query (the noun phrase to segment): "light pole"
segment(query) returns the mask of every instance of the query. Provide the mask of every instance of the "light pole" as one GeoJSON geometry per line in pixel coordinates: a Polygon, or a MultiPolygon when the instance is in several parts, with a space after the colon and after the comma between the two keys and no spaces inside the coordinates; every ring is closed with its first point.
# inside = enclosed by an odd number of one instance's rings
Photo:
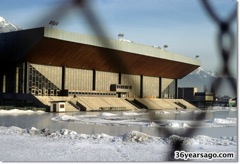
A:
{"type": "Polygon", "coordinates": [[[118,41],[121,37],[122,39],[124,35],[123,33],[119,33],[118,36],[118,41]]]}
{"type": "Polygon", "coordinates": [[[167,47],[168,49],[168,45],[164,45],[163,48],[164,51],[167,47]]]}
{"type": "Polygon", "coordinates": [[[52,26],[56,26],[60,23],[56,21],[52,21],[52,19],[49,23],[49,26],[50,24],[52,29],[52,26]]]}

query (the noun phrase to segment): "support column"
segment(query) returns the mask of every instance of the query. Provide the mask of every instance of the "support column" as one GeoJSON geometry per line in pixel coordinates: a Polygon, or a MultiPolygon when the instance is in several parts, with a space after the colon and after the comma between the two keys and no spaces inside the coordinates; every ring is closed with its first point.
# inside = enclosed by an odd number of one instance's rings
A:
{"type": "Polygon", "coordinates": [[[20,82],[19,89],[19,93],[24,93],[24,83],[25,85],[24,78],[24,74],[25,64],[23,63],[22,62],[19,68],[19,84],[20,82]]]}
{"type": "Polygon", "coordinates": [[[6,71],[5,73],[7,66],[6,68],[4,63],[0,63],[0,93],[5,93],[6,89],[5,90],[6,84],[6,71]]]}
{"type": "Polygon", "coordinates": [[[123,74],[119,73],[118,76],[118,84],[121,84],[121,78],[122,76],[121,75],[123,74]]]}
{"type": "MultiPolygon", "coordinates": [[[[0,93],[3,93],[3,73],[2,70],[0,70],[0,93]]],[[[1,68],[0,68],[1,69],[1,68]]]]}
{"type": "Polygon", "coordinates": [[[93,83],[92,90],[95,91],[96,89],[96,70],[94,68],[93,73],[93,82],[92,85],[93,83]]]}
{"type": "Polygon", "coordinates": [[[140,78],[140,98],[143,98],[143,75],[141,75],[140,78]]]}
{"type": "Polygon", "coordinates": [[[3,82],[2,89],[2,93],[6,93],[6,76],[7,75],[3,74],[3,79],[2,84],[3,82]]]}
{"type": "Polygon", "coordinates": [[[65,86],[66,80],[65,82],[66,76],[66,67],[64,66],[62,66],[62,77],[61,84],[62,82],[61,89],[62,91],[66,89],[65,86]]]}
{"type": "Polygon", "coordinates": [[[16,72],[15,75],[15,93],[18,93],[19,91],[19,68],[20,67],[16,66],[15,71],[16,72]]]}
{"type": "Polygon", "coordinates": [[[175,99],[179,98],[178,97],[178,81],[179,80],[175,79],[175,99]]]}
{"type": "Polygon", "coordinates": [[[29,92],[29,82],[28,84],[29,78],[29,63],[27,62],[25,62],[24,69],[24,93],[28,94],[29,92]]]}
{"type": "Polygon", "coordinates": [[[163,78],[159,77],[159,98],[162,98],[162,93],[161,95],[162,89],[162,79],[163,78]]]}
{"type": "MultiPolygon", "coordinates": [[[[120,73],[118,73],[118,84],[121,84],[122,78],[122,74],[120,73]]],[[[119,91],[117,94],[120,99],[121,97],[121,93],[119,91]]]]}

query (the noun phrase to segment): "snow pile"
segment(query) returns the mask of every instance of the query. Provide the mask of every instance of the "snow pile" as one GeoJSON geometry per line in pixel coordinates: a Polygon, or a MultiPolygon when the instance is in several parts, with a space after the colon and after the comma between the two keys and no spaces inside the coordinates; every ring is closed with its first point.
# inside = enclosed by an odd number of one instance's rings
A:
{"type": "Polygon", "coordinates": [[[110,117],[118,115],[116,114],[106,112],[104,112],[100,114],[100,116],[105,117],[110,117]]]}
{"type": "Polygon", "coordinates": [[[136,131],[132,131],[128,132],[126,134],[122,135],[122,140],[125,142],[143,142],[147,141],[152,138],[152,137],[146,134],[136,131]]]}
{"type": "MultiPolygon", "coordinates": [[[[137,118],[124,118],[118,115],[119,114],[114,114],[106,112],[105,112],[98,115],[79,115],[75,116],[63,115],[55,117],[52,118],[53,121],[76,122],[75,123],[87,124],[102,125],[121,126],[128,126],[126,127],[134,126],[153,127],[159,127],[159,125],[153,122],[139,119],[137,118]]],[[[130,113],[130,115],[131,117],[131,114],[135,114],[134,113],[130,113]]]]}
{"type": "Polygon", "coordinates": [[[106,142],[114,142],[118,141],[123,142],[144,142],[149,141],[149,140],[154,138],[158,138],[159,137],[155,137],[136,131],[131,131],[121,136],[110,136],[106,134],[102,133],[103,134],[94,134],[90,135],[84,134],[78,134],[77,132],[67,129],[62,129],[55,131],[48,129],[45,128],[40,130],[34,127],[33,127],[29,129],[22,129],[18,127],[13,126],[8,128],[6,127],[0,127],[0,134],[14,135],[33,136],[39,136],[52,138],[59,139],[63,138],[68,139],[73,139],[84,140],[101,142],[105,141],[106,142]]]}
{"type": "Polygon", "coordinates": [[[187,124],[188,123],[181,122],[172,122],[174,123],[170,123],[166,125],[167,127],[176,128],[189,128],[192,127],[187,124]]]}
{"type": "Polygon", "coordinates": [[[159,127],[159,125],[157,123],[153,122],[148,122],[150,123],[145,126],[148,127],[159,127]]]}
{"type": "Polygon", "coordinates": [[[44,113],[44,111],[39,111],[41,110],[36,111],[30,110],[21,110],[17,109],[5,110],[0,109],[0,114],[25,114],[40,113],[44,113]]]}
{"type": "Polygon", "coordinates": [[[227,107],[219,106],[216,106],[212,107],[211,111],[236,111],[237,109],[237,107],[227,107]]]}
{"type": "Polygon", "coordinates": [[[71,122],[69,121],[74,122],[78,120],[76,117],[67,115],[61,115],[63,116],[59,116],[52,119],[54,120],[57,121],[55,120],[62,121],[66,121],[71,122]]]}
{"type": "Polygon", "coordinates": [[[236,126],[237,122],[237,118],[233,118],[227,117],[226,119],[220,118],[215,118],[212,120],[208,121],[209,123],[213,123],[219,125],[230,125],[235,124],[236,126]]]}
{"type": "Polygon", "coordinates": [[[45,128],[40,130],[34,127],[33,127],[29,129],[24,129],[17,127],[14,126],[10,127],[1,127],[0,125],[0,134],[3,134],[16,136],[20,135],[27,136],[35,136],[52,138],[59,139],[63,138],[68,139],[86,140],[90,141],[94,141],[98,143],[109,142],[107,143],[116,142],[133,142],[133,143],[137,142],[141,143],[152,142],[156,142],[164,144],[173,144],[177,142],[180,142],[185,145],[219,145],[226,146],[231,145],[236,146],[237,144],[237,136],[225,137],[221,137],[215,138],[203,135],[199,135],[192,137],[183,137],[176,135],[172,135],[169,137],[159,137],[151,136],[147,134],[137,131],[130,131],[122,135],[118,136],[111,136],[103,133],[99,134],[94,134],[90,135],[86,134],[78,134],[77,132],[67,129],[62,129],[55,131],[48,129],[45,128]]]}
{"type": "Polygon", "coordinates": [[[142,113],[130,112],[122,112],[122,115],[127,116],[133,116],[142,115],[142,113]]]}
{"type": "Polygon", "coordinates": [[[232,145],[237,146],[237,136],[227,137],[223,137],[225,136],[221,137],[215,138],[203,135],[199,135],[192,138],[195,140],[196,144],[211,145],[218,145],[225,146],[232,145]]]}
{"type": "Polygon", "coordinates": [[[228,109],[231,111],[237,111],[237,107],[232,107],[228,109]]]}
{"type": "Polygon", "coordinates": [[[171,112],[167,111],[155,111],[154,114],[169,114],[171,112]]]}
{"type": "MultiPolygon", "coordinates": [[[[145,113],[129,112],[124,112],[116,114],[117,113],[102,112],[104,113],[93,115],[63,115],[55,117],[52,118],[53,121],[74,122],[74,123],[85,124],[102,125],[109,126],[113,126],[140,127],[138,126],[145,127],[157,127],[161,126],[169,128],[191,128],[196,124],[194,123],[198,124],[198,122],[196,121],[184,120],[169,120],[171,119],[161,121],[161,124],[145,118],[143,117],[138,117],[138,115],[142,115],[145,113]]],[[[201,127],[206,127],[210,128],[217,127],[222,127],[237,126],[237,118],[234,118],[228,117],[224,119],[222,118],[215,118],[211,120],[206,120],[199,122],[201,127]]]]}

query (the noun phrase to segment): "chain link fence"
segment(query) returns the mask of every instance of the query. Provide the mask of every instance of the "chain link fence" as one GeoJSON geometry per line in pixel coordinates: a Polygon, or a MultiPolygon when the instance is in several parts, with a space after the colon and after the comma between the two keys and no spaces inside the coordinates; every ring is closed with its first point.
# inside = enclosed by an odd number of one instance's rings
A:
{"type": "MultiPolygon", "coordinates": [[[[202,7],[217,26],[218,28],[218,33],[216,37],[216,41],[218,46],[219,53],[219,57],[222,61],[223,64],[220,71],[222,75],[229,77],[234,77],[230,69],[230,65],[229,61],[233,55],[233,51],[235,43],[234,34],[230,27],[236,19],[237,15],[237,7],[232,11],[226,19],[221,19],[218,14],[214,9],[214,5],[213,7],[209,0],[199,0],[202,7]],[[228,38],[229,42],[226,46],[225,42],[226,38],[228,38]]],[[[72,0],[67,3],[71,6],[69,9],[74,8],[72,7],[79,9],[79,13],[82,13],[86,19],[87,22],[95,33],[96,35],[100,36],[107,37],[106,33],[106,29],[104,29],[100,21],[97,17],[97,13],[95,13],[88,0],[72,0]]],[[[196,128],[189,128],[186,132],[185,130],[184,136],[188,136],[191,137],[199,129],[196,127],[200,126],[202,119],[203,121],[207,113],[203,112],[196,116],[195,124],[192,126],[196,128]]],[[[171,148],[169,152],[169,156],[167,160],[171,161],[174,160],[174,152],[177,150],[181,151],[186,149],[184,145],[182,140],[177,140],[172,143],[171,148]]],[[[109,56],[112,56],[111,60],[113,64],[111,65],[114,67],[124,71],[124,72],[128,72],[128,68],[126,68],[124,62],[120,58],[117,53],[109,56]]],[[[237,85],[236,80],[233,80],[233,78],[228,78],[228,83],[235,95],[237,95],[237,85]]],[[[174,134],[170,129],[164,128],[159,128],[158,131],[167,136],[173,135],[174,134]]],[[[216,87],[215,90],[218,90],[221,86],[222,80],[218,77],[214,82],[216,87]]],[[[105,39],[99,41],[106,47],[115,47],[105,39]]],[[[65,15],[60,12],[59,8],[54,15],[58,15],[59,19],[65,15]]],[[[154,120],[154,115],[150,115],[150,120],[154,120]]],[[[65,4],[59,7],[63,9],[65,4]]],[[[115,51],[110,51],[113,53],[115,51]]],[[[160,121],[162,120],[157,120],[160,121]]]]}

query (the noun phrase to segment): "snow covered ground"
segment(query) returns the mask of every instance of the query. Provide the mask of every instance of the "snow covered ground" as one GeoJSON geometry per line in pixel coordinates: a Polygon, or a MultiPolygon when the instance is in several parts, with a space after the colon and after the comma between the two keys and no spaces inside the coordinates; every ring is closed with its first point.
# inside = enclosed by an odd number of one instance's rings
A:
{"type": "MultiPolygon", "coordinates": [[[[131,131],[120,136],[111,136],[104,134],[92,134],[94,135],[79,134],[73,131],[67,129],[63,129],[56,131],[52,131],[49,129],[42,129],[40,130],[33,127],[30,129],[23,129],[16,127],[0,127],[0,157],[1,161],[25,161],[83,161],[150,161],[166,161],[169,156],[169,151],[172,143],[176,140],[182,140],[187,152],[230,152],[235,154],[233,161],[236,161],[237,157],[237,137],[226,137],[214,138],[200,135],[189,138],[186,138],[174,135],[167,138],[163,137],[155,137],[136,131],[131,131]]],[[[230,161],[223,159],[217,159],[220,161],[230,161]]],[[[204,161],[212,161],[206,159],[204,161]]]]}
{"type": "MultiPolygon", "coordinates": [[[[24,129],[14,126],[8,127],[0,126],[0,161],[16,162],[41,161],[55,162],[66,161],[64,162],[79,161],[85,162],[94,161],[125,161],[137,161],[139,162],[143,161],[147,162],[154,161],[168,161],[172,144],[176,141],[182,141],[185,152],[196,152],[200,153],[211,152],[227,152],[234,153],[234,159],[196,159],[192,161],[222,161],[237,161],[238,156],[237,151],[237,136],[219,137],[215,138],[204,135],[200,135],[189,137],[183,137],[175,135],[172,135],[168,137],[156,137],[137,131],[130,131],[124,134],[117,136],[112,136],[105,134],[91,134],[91,135],[79,133],[68,129],[60,129],[55,131],[50,129],[38,129],[33,127],[28,129],[24,129]]],[[[84,124],[91,123],[100,125],[127,126],[150,126],[152,127],[161,125],[153,123],[145,122],[141,120],[127,119],[121,119],[121,116],[127,116],[140,115],[145,113],[131,112],[114,113],[108,112],[104,112],[99,115],[75,115],[73,116],[65,114],[52,118],[55,121],[62,121],[67,122],[72,121],[76,123],[84,124]]],[[[237,118],[217,118],[205,121],[203,125],[208,127],[225,126],[237,126],[237,118]]],[[[180,120],[169,120],[164,122],[163,126],[174,128],[188,128],[192,125],[190,121],[180,120]]],[[[41,114],[41,112],[25,111],[15,109],[8,111],[0,110],[0,114],[15,114],[13,115],[36,113],[41,114]]],[[[163,114],[168,114],[167,112],[163,112],[163,114]]]]}

